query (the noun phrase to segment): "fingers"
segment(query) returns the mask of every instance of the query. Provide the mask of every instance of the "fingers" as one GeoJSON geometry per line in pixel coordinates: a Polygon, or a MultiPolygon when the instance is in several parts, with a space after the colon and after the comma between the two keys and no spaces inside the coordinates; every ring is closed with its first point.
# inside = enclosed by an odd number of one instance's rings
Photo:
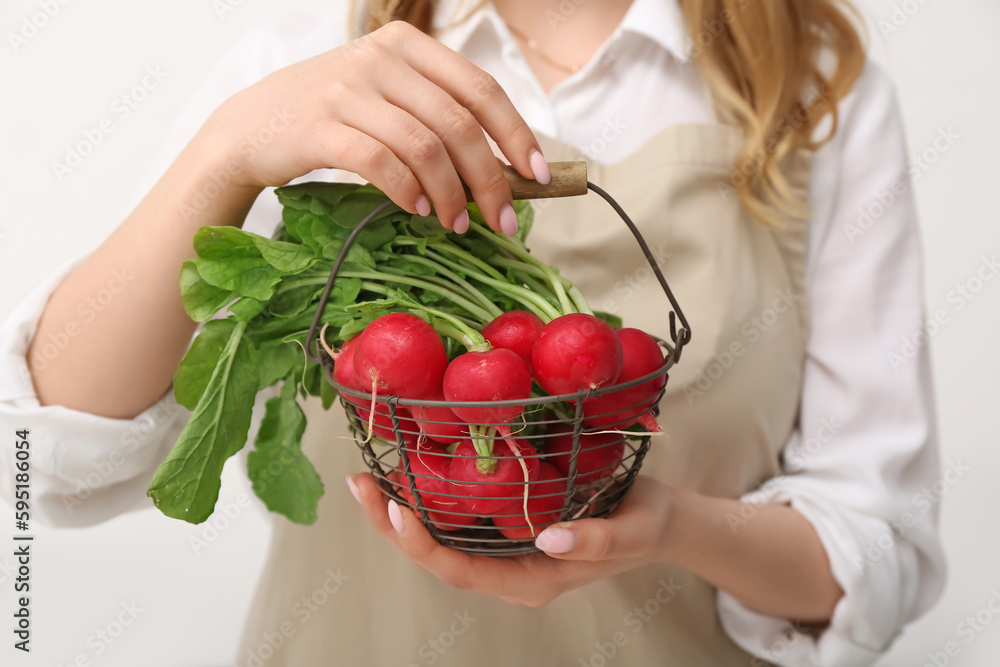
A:
{"type": "Polygon", "coordinates": [[[354,172],[380,189],[396,204],[411,213],[426,215],[430,212],[430,206],[421,184],[408,166],[401,161],[394,151],[377,139],[355,128],[337,123],[322,133],[316,140],[317,160],[330,166],[354,172]]]}
{"type": "Polygon", "coordinates": [[[396,39],[404,58],[415,70],[447,92],[460,104],[471,112],[490,136],[494,138],[504,154],[519,173],[526,178],[536,178],[531,163],[532,151],[542,152],[532,132],[495,79],[460,55],[419,31],[400,25],[391,36],[396,39]]]}
{"type": "Polygon", "coordinates": [[[513,213],[511,190],[479,122],[472,113],[447,93],[403,63],[387,79],[392,83],[383,87],[382,92],[387,101],[410,112],[440,138],[453,164],[464,181],[468,184],[474,199],[492,229],[512,234],[516,231],[516,217],[513,213]]]}

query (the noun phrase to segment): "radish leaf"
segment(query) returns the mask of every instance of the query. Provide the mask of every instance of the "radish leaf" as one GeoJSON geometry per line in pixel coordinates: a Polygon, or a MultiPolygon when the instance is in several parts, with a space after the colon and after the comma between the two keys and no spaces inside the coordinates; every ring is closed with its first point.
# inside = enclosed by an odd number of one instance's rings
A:
{"type": "Polygon", "coordinates": [[[146,493],[165,515],[197,524],[210,517],[218,498],[224,462],[241,449],[246,441],[258,383],[257,350],[243,334],[246,323],[236,323],[201,397],[174,447],[157,470],[146,493]]]}
{"type": "Polygon", "coordinates": [[[256,494],[271,511],[279,513],[296,523],[310,525],[316,521],[318,501],[324,492],[324,486],[313,465],[301,451],[301,440],[306,424],[306,418],[296,399],[296,376],[292,372],[285,380],[280,396],[267,400],[265,412],[255,443],[255,449],[249,454],[247,463],[249,476],[256,494]]]}

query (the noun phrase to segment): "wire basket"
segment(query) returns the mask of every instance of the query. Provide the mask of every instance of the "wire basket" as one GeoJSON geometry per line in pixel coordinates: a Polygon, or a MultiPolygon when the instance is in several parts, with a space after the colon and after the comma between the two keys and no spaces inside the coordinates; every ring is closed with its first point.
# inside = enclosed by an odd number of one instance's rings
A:
{"type": "Polygon", "coordinates": [[[630,229],[673,309],[669,313],[670,341],[656,339],[665,351],[665,363],[656,371],[623,383],[574,393],[506,401],[458,403],[440,400],[415,400],[380,394],[371,415],[372,395],[341,385],[334,380],[335,362],[325,350],[313,348],[321,317],[340,268],[357,235],[392,202],[386,201],[373,210],[348,237],[331,271],[305,342],[307,355],[324,368],[327,381],[336,389],[366,464],[386,497],[414,511],[435,539],[443,545],[470,554],[509,556],[537,552],[533,539],[547,526],[561,521],[606,517],[617,509],[637,476],[652,439],[649,433],[618,428],[647,413],[656,416],[670,368],[680,359],[682,348],[691,340],[690,327],[644,239],[620,205],[605,191],[587,180],[586,187],[607,201],[630,229]],[[436,442],[461,439],[461,421],[428,418],[427,413],[440,408],[480,408],[505,405],[522,407],[529,419],[523,425],[507,424],[514,432],[511,440],[492,436],[494,459],[514,458],[523,474],[546,463],[547,476],[525,482],[525,476],[509,481],[477,483],[495,485],[488,513],[480,506],[471,511],[461,481],[447,474],[462,459],[484,459],[475,455],[452,453],[436,442]],[[585,400],[623,392],[648,382],[663,383],[657,394],[603,415],[584,412],[585,400]],[[629,420],[615,421],[613,416],[628,412],[629,420]],[[597,429],[585,423],[603,417],[597,429]],[[422,411],[419,423],[413,419],[413,410],[422,411]]]}

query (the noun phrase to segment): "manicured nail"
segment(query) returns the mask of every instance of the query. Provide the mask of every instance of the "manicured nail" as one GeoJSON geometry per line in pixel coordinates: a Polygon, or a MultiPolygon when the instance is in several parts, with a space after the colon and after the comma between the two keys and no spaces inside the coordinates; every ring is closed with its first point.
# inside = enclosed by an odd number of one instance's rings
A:
{"type": "Polygon", "coordinates": [[[516,215],[511,205],[508,203],[501,209],[500,216],[500,223],[501,231],[508,236],[512,236],[516,234],[518,229],[518,223],[516,215]]]}
{"type": "Polygon", "coordinates": [[[469,227],[469,215],[467,210],[463,210],[455,220],[453,226],[453,231],[460,234],[463,234],[467,232],[469,227]]]}
{"type": "Polygon", "coordinates": [[[351,493],[357,502],[361,504],[361,500],[358,487],[357,486],[350,475],[347,475],[345,479],[351,493]]]}
{"type": "Polygon", "coordinates": [[[389,500],[388,505],[388,516],[390,521],[398,535],[402,535],[404,530],[403,517],[402,519],[401,511],[397,503],[393,500],[389,500]]]}
{"type": "Polygon", "coordinates": [[[535,544],[537,548],[545,552],[552,553],[566,553],[572,550],[574,545],[575,539],[574,534],[570,531],[565,529],[554,527],[549,527],[543,531],[536,539],[535,544]]]}
{"type": "Polygon", "coordinates": [[[416,201],[416,209],[419,215],[426,216],[430,215],[431,210],[431,206],[426,196],[420,195],[416,201]]]}
{"type": "Polygon", "coordinates": [[[551,178],[549,167],[545,159],[541,153],[533,149],[529,156],[530,167],[534,176],[536,181],[543,185],[550,184],[551,178]]]}

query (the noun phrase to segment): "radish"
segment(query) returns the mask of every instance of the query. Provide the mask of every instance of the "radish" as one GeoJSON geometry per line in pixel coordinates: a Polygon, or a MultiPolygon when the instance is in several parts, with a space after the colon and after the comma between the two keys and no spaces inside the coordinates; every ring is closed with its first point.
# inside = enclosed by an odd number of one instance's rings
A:
{"type": "MultiPolygon", "coordinates": [[[[335,363],[333,375],[334,381],[352,390],[363,391],[357,381],[354,368],[354,361],[355,349],[360,337],[357,336],[345,342],[339,351],[333,352],[332,356],[335,363]]],[[[370,406],[369,401],[342,393],[343,398],[354,405],[366,408],[370,406]]]]}
{"type": "MultiPolygon", "coordinates": [[[[439,507],[438,503],[421,489],[420,491],[424,506],[428,513],[428,519],[439,529],[451,531],[474,525],[480,521],[479,517],[461,510],[462,513],[432,511],[431,507],[439,507]]],[[[420,515],[416,502],[409,489],[409,484],[405,475],[401,470],[394,470],[387,477],[396,488],[397,492],[419,517],[420,515]]],[[[443,503],[443,506],[459,511],[458,506],[450,507],[450,503],[443,503]]],[[[415,483],[420,490],[419,478],[415,477],[415,483]]],[[[414,462],[411,458],[411,468],[416,474],[416,468],[412,467],[414,462]]],[[[401,462],[397,465],[402,466],[401,462]]]]}
{"type": "Polygon", "coordinates": [[[359,336],[354,356],[355,375],[359,385],[374,395],[386,393],[407,398],[425,398],[439,392],[443,375],[448,364],[446,350],[440,337],[432,326],[417,316],[407,313],[391,313],[375,319],[359,336]]]}
{"type": "Polygon", "coordinates": [[[495,348],[508,349],[518,354],[528,367],[529,371],[533,375],[531,354],[533,346],[538,339],[545,325],[541,319],[533,313],[521,310],[516,310],[503,313],[494,319],[482,329],[482,336],[495,348]]]}
{"type": "Polygon", "coordinates": [[[492,521],[508,539],[526,539],[535,537],[547,526],[560,521],[567,488],[566,476],[552,465],[542,462],[539,466],[538,480],[530,485],[527,507],[527,521],[524,513],[516,513],[521,507],[516,505],[505,513],[492,516],[492,521]]]}
{"type": "Polygon", "coordinates": [[[545,326],[532,351],[532,362],[537,381],[545,391],[552,395],[565,394],[599,387],[614,383],[618,377],[622,367],[622,345],[612,328],[606,323],[595,316],[581,313],[572,313],[556,318],[545,326]]]}
{"type": "MultiPolygon", "coordinates": [[[[577,454],[575,484],[580,485],[589,484],[611,476],[621,463],[624,453],[624,437],[617,433],[600,433],[594,434],[580,433],[580,448],[577,454]]],[[[573,438],[571,432],[562,432],[546,437],[546,460],[564,475],[568,477],[573,446],[573,438]]]]}
{"type": "MultiPolygon", "coordinates": [[[[613,428],[622,429],[639,422],[650,432],[662,432],[650,410],[667,381],[665,374],[637,386],[584,400],[584,420],[587,425],[598,428],[613,428]]],[[[653,337],[639,329],[625,328],[615,332],[621,343],[623,354],[622,370],[615,382],[623,383],[646,375],[662,367],[665,361],[661,348],[653,337]]]]}
{"type": "MultiPolygon", "coordinates": [[[[485,352],[469,352],[456,357],[448,366],[442,382],[443,394],[448,401],[460,402],[475,401],[493,401],[523,399],[530,397],[532,382],[530,372],[520,356],[508,349],[498,348],[485,352]]],[[[470,424],[484,424],[493,426],[505,424],[519,415],[523,411],[523,406],[495,406],[485,408],[451,407],[453,413],[470,424]]]]}
{"type": "MultiPolygon", "coordinates": [[[[530,371],[521,358],[511,350],[498,348],[485,352],[469,352],[454,359],[448,367],[443,380],[443,394],[448,401],[462,402],[469,401],[495,401],[525,399],[530,398],[532,383],[530,371]]],[[[520,415],[524,406],[495,406],[482,408],[456,407],[451,408],[456,415],[470,424],[495,427],[513,451],[515,445],[508,422],[520,415]]],[[[473,443],[482,456],[490,456],[494,453],[490,444],[478,436],[481,429],[472,426],[473,443]]],[[[495,462],[490,459],[483,459],[481,465],[485,473],[495,462]]]]}
{"type": "MultiPolygon", "coordinates": [[[[368,405],[356,408],[359,418],[368,424],[369,430],[372,434],[392,444],[397,444],[397,439],[393,431],[393,425],[391,417],[387,414],[388,408],[385,403],[378,403],[373,414],[368,408],[368,405]]],[[[411,446],[418,441],[420,434],[419,428],[416,422],[410,418],[410,413],[403,407],[397,405],[396,412],[400,431],[407,446],[411,446]]]]}
{"type": "MultiPolygon", "coordinates": [[[[426,438],[442,444],[451,444],[469,437],[468,425],[449,408],[444,406],[429,407],[413,406],[410,411],[420,431],[426,438]]],[[[443,394],[437,394],[428,400],[444,400],[443,394]]]]}
{"type": "Polygon", "coordinates": [[[448,476],[451,480],[454,493],[460,495],[462,503],[473,513],[483,516],[505,513],[511,508],[522,507],[525,487],[539,478],[539,460],[533,447],[522,441],[509,440],[509,445],[517,454],[503,452],[498,447],[495,459],[479,458],[480,454],[470,440],[463,440],[458,445],[451,460],[448,476]]]}

